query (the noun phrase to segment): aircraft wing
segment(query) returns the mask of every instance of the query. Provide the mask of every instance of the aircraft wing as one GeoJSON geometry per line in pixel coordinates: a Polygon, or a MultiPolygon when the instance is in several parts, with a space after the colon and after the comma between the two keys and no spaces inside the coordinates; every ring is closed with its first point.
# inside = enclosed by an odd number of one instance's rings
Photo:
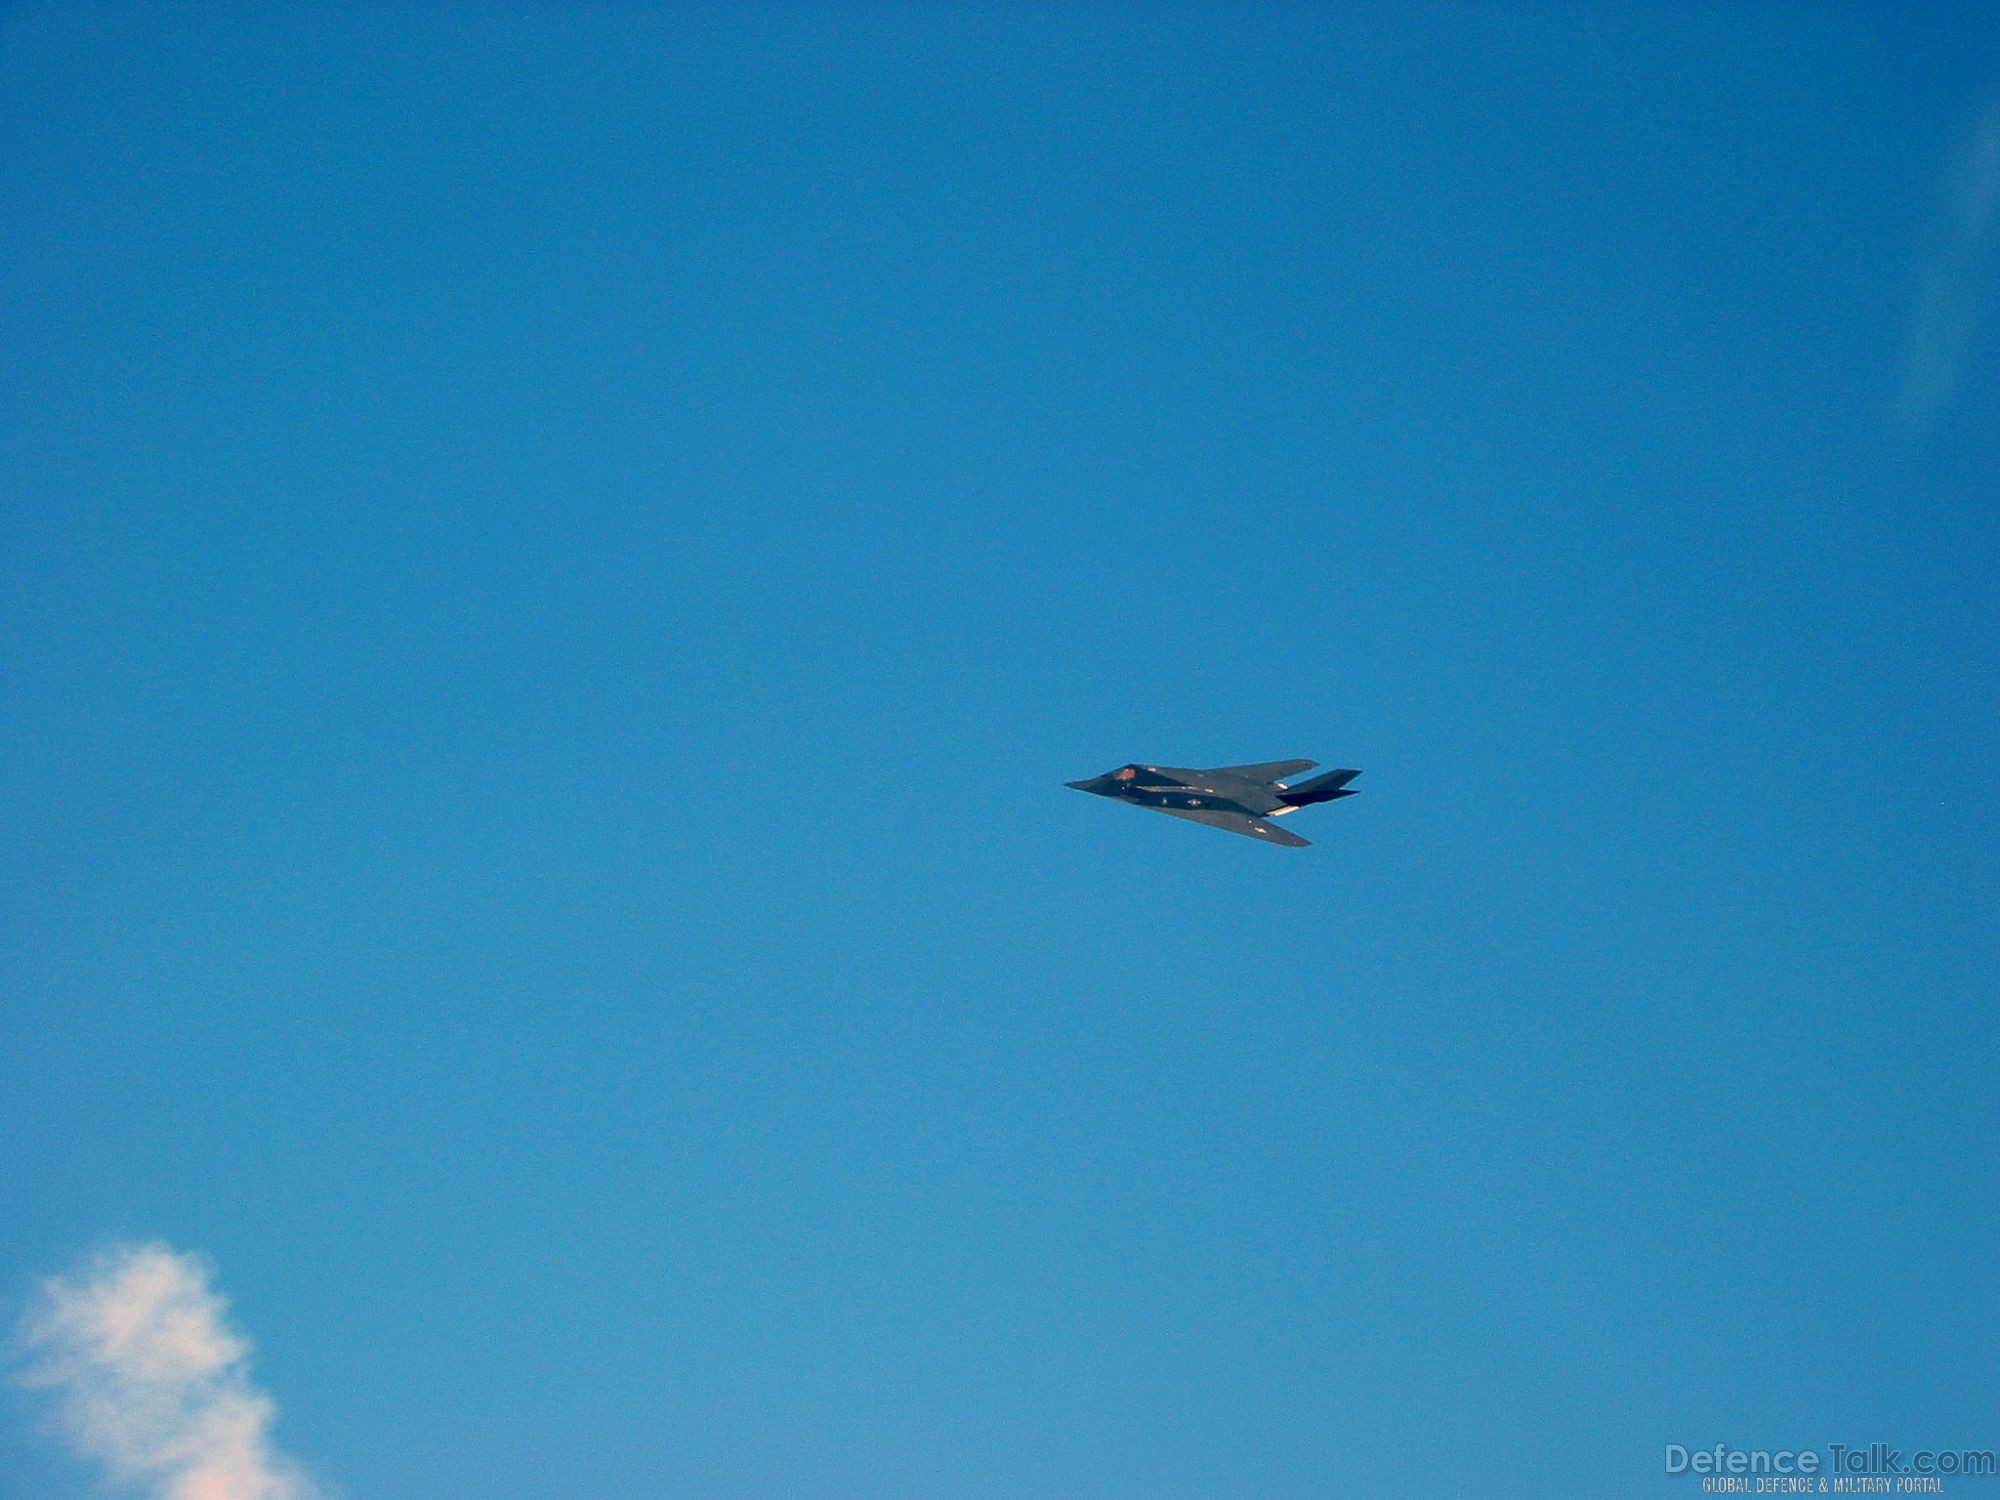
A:
{"type": "Polygon", "coordinates": [[[1202,823],[1231,832],[1290,847],[1305,847],[1310,841],[1279,828],[1264,820],[1244,813],[1206,809],[1154,808],[1168,815],[1202,823]]]}
{"type": "Polygon", "coordinates": [[[1210,774],[1225,775],[1260,784],[1268,784],[1313,768],[1319,763],[1311,760],[1290,760],[1275,762],[1210,768],[1210,774]]]}

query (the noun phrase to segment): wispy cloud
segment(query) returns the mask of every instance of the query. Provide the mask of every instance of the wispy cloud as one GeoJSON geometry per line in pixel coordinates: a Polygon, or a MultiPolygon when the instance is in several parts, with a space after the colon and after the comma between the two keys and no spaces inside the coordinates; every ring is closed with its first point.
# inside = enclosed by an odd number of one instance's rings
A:
{"type": "Polygon", "coordinates": [[[45,1281],[20,1325],[21,1384],[50,1393],[56,1427],[80,1457],[100,1465],[114,1482],[160,1500],[313,1500],[322,1493],[270,1441],[275,1405],[248,1377],[249,1343],[230,1325],[224,1298],[212,1288],[210,1266],[201,1258],[154,1244],[114,1247],[72,1273],[45,1281]]]}
{"type": "Polygon", "coordinates": [[[1962,369],[1993,296],[1996,271],[2000,271],[2000,100],[1993,100],[1982,112],[1957,156],[1943,203],[1939,226],[1920,274],[1916,307],[1906,347],[1900,409],[1904,422],[1913,427],[1925,427],[1949,405],[1956,393],[1962,369]]]}

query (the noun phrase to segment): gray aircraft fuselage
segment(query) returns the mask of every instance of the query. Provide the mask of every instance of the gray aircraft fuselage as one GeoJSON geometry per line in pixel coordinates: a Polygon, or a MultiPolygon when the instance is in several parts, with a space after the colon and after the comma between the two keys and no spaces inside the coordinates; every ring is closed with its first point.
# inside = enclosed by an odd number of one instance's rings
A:
{"type": "Polygon", "coordinates": [[[1291,787],[1279,778],[1314,768],[1314,761],[1297,760],[1205,769],[1129,764],[1091,779],[1066,783],[1073,788],[1278,844],[1297,847],[1309,842],[1266,821],[1313,804],[1356,794],[1346,786],[1361,772],[1343,768],[1291,787]]]}
{"type": "Polygon", "coordinates": [[[1262,817],[1286,806],[1270,787],[1225,773],[1182,768],[1129,765],[1089,780],[1066,783],[1071,787],[1146,807],[1189,809],[1208,808],[1262,817]]]}

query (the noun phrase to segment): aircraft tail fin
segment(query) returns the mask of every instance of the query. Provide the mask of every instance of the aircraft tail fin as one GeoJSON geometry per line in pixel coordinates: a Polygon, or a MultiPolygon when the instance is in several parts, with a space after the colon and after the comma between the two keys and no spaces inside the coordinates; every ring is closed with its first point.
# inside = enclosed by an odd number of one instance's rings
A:
{"type": "Polygon", "coordinates": [[[1295,807],[1318,803],[1358,794],[1348,788],[1348,784],[1362,773],[1357,769],[1337,769],[1282,790],[1279,794],[1288,806],[1295,807]]]}

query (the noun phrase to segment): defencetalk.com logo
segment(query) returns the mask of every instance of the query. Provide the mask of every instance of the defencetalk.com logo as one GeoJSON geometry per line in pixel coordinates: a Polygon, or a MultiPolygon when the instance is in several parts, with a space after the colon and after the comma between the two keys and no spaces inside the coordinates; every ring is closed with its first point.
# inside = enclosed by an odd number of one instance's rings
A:
{"type": "Polygon", "coordinates": [[[1724,1443],[1694,1450],[1679,1444],[1665,1445],[1665,1473],[1698,1476],[1702,1493],[1781,1494],[1943,1494],[1945,1476],[1994,1476],[2000,1465],[1993,1450],[1914,1450],[1908,1454],[1883,1442],[1863,1446],[1829,1445],[1823,1454],[1817,1449],[1735,1449],[1724,1443]]]}

